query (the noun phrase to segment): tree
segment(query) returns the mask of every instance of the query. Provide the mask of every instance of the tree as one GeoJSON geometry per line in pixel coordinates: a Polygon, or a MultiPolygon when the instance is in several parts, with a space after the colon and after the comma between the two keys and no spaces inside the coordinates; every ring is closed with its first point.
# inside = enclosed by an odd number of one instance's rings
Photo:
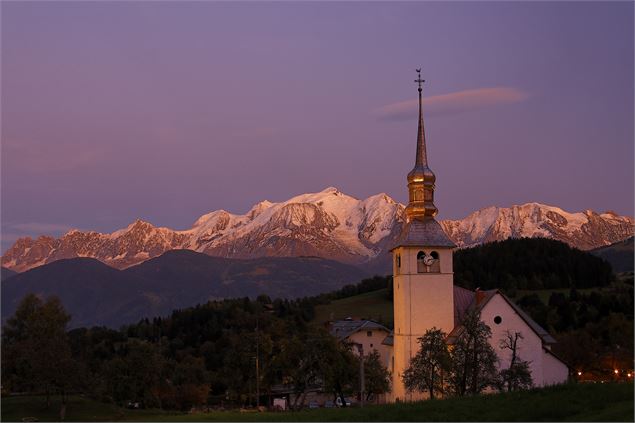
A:
{"type": "Polygon", "coordinates": [[[76,384],[77,367],[71,356],[71,350],[66,330],[70,317],[57,297],[50,297],[44,302],[34,294],[30,294],[22,299],[13,317],[9,318],[3,329],[2,340],[2,355],[3,379],[10,381],[12,388],[32,391],[42,389],[47,394],[47,406],[50,406],[50,394],[56,390],[63,397],[60,412],[60,419],[64,420],[66,405],[66,393],[76,384]]]}
{"type": "Polygon", "coordinates": [[[478,394],[488,387],[493,386],[498,386],[498,373],[496,368],[497,356],[494,350],[488,342],[491,337],[491,329],[485,323],[480,320],[480,312],[473,310],[466,313],[461,326],[450,350],[451,366],[449,381],[450,388],[455,395],[462,396],[469,394],[478,394]]]}
{"type": "Polygon", "coordinates": [[[344,405],[345,403],[344,393],[351,391],[356,378],[358,361],[351,351],[351,345],[340,341],[321,328],[315,328],[305,334],[293,336],[282,341],[281,351],[272,363],[272,367],[278,369],[283,379],[293,385],[296,398],[291,407],[294,409],[301,408],[306,398],[306,392],[309,387],[322,384],[324,390],[333,392],[335,397],[340,397],[344,405]]]}
{"type": "Polygon", "coordinates": [[[366,400],[369,400],[372,394],[376,396],[388,392],[390,389],[390,374],[387,368],[382,364],[379,352],[377,350],[373,350],[372,352],[364,356],[364,374],[365,380],[366,400]]]}
{"type": "Polygon", "coordinates": [[[529,368],[529,362],[521,359],[518,353],[518,341],[524,339],[520,332],[511,332],[508,330],[500,341],[498,346],[503,350],[507,349],[511,351],[511,358],[509,368],[501,370],[500,374],[502,385],[507,387],[508,392],[515,391],[521,389],[527,389],[531,387],[533,383],[531,372],[529,368]]]}
{"type": "Polygon", "coordinates": [[[435,392],[443,395],[443,374],[449,370],[450,366],[450,356],[446,342],[446,334],[439,329],[433,328],[426,331],[425,335],[418,339],[420,348],[416,355],[412,358],[409,366],[405,371],[403,375],[403,380],[406,388],[410,391],[428,391],[430,398],[434,400],[435,392]]]}
{"type": "Polygon", "coordinates": [[[156,395],[156,388],[164,377],[165,361],[156,345],[146,341],[130,338],[123,344],[117,354],[112,360],[106,361],[100,371],[105,380],[106,390],[114,401],[121,404],[127,401],[139,401],[148,407],[160,406],[160,399],[156,395]]]}
{"type": "Polygon", "coordinates": [[[166,369],[171,378],[163,378],[159,383],[152,391],[153,395],[159,399],[162,408],[174,408],[185,412],[195,406],[200,406],[206,402],[209,394],[208,372],[206,370],[203,358],[187,355],[183,360],[177,363],[171,362],[167,363],[166,369]]]}

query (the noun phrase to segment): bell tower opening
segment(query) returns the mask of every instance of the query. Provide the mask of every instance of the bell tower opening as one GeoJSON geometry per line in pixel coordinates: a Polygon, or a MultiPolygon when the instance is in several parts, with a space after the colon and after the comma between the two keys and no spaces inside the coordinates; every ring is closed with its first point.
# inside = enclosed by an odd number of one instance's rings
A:
{"type": "Polygon", "coordinates": [[[426,255],[423,251],[419,251],[417,254],[417,273],[422,273],[426,272],[425,259],[426,255]]]}

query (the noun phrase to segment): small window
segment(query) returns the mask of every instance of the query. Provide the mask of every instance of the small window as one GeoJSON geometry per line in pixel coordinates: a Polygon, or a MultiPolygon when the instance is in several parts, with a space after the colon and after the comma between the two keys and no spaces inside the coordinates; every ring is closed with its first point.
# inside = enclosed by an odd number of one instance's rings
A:
{"type": "Polygon", "coordinates": [[[498,316],[498,315],[494,317],[494,323],[498,325],[499,324],[503,321],[502,320],[501,316],[498,316]]]}
{"type": "Polygon", "coordinates": [[[370,347],[371,348],[373,348],[373,344],[371,342],[370,347]]]}
{"type": "Polygon", "coordinates": [[[367,331],[367,335],[368,337],[372,337],[372,331],[367,331]]]}

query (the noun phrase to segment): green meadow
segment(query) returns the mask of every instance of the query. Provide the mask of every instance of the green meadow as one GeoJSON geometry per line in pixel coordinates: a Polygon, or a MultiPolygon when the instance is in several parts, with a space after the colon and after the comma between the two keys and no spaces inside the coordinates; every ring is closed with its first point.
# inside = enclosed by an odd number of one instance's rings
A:
{"type": "MultiPolygon", "coordinates": [[[[415,403],[367,406],[363,408],[327,409],[306,410],[297,412],[262,412],[218,411],[202,414],[169,413],[158,410],[129,410],[79,397],[71,397],[67,407],[66,421],[630,421],[634,421],[633,383],[605,383],[601,384],[572,384],[520,392],[426,401],[415,403]]],[[[21,421],[29,416],[40,421],[58,421],[59,399],[55,398],[50,409],[46,409],[45,397],[36,396],[2,397],[2,421],[21,421]]]]}

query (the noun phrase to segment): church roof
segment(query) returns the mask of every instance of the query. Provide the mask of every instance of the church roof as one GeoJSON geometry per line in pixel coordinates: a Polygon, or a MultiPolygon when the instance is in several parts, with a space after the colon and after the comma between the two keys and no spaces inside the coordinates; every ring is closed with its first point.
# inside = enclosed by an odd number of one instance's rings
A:
{"type": "Polygon", "coordinates": [[[413,219],[405,225],[401,234],[391,250],[403,246],[415,246],[438,247],[455,248],[456,246],[450,239],[437,221],[431,218],[426,219],[413,219]]]}

